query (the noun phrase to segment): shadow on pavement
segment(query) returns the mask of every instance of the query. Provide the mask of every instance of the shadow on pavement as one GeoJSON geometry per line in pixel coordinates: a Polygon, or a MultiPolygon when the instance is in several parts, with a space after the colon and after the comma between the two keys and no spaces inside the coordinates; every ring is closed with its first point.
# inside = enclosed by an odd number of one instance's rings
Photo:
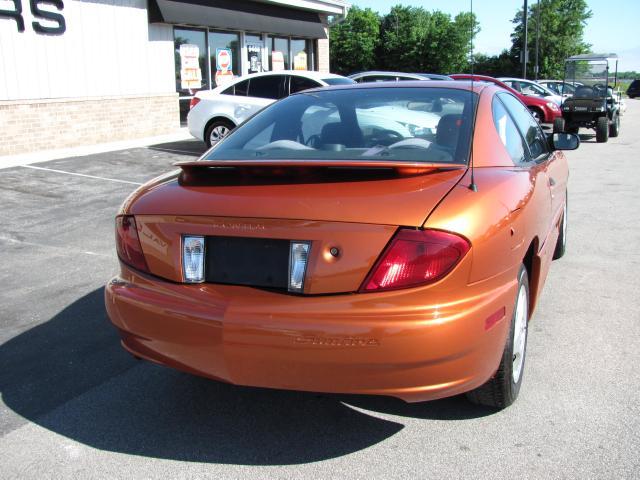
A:
{"type": "Polygon", "coordinates": [[[198,157],[204,153],[207,149],[205,143],[196,139],[191,139],[187,140],[184,140],[151,145],[147,147],[148,149],[170,153],[178,153],[186,155],[190,155],[198,157]]]}
{"type": "Polygon", "coordinates": [[[103,302],[103,289],[97,289],[68,306],[49,321],[21,334],[0,346],[0,389],[4,403],[16,413],[41,426],[79,442],[103,450],[175,460],[253,465],[275,465],[304,463],[338,457],[361,450],[391,437],[405,427],[395,419],[380,418],[379,413],[406,417],[459,420],[488,415],[493,411],[471,405],[461,397],[434,402],[410,405],[392,398],[302,393],[233,386],[185,374],[149,363],[136,361],[120,347],[118,335],[107,319],[103,302]]]}

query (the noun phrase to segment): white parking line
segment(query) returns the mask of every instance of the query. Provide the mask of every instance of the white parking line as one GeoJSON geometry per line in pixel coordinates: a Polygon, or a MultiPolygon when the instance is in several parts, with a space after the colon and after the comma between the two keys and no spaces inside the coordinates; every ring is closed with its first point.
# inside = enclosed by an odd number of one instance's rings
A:
{"type": "Polygon", "coordinates": [[[160,147],[144,147],[150,150],[164,152],[168,152],[175,153],[184,154],[192,156],[198,156],[198,157],[202,154],[196,153],[198,152],[183,150],[175,149],[160,147]]]}
{"type": "Polygon", "coordinates": [[[120,183],[135,185],[142,185],[142,183],[104,177],[90,175],[73,172],[34,166],[32,165],[20,165],[20,167],[51,172],[76,176],[95,179],[110,181],[120,183]]]}

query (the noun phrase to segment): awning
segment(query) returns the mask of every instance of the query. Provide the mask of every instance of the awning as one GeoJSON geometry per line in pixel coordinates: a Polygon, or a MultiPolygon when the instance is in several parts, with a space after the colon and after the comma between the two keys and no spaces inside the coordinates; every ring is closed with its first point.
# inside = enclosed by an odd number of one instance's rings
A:
{"type": "Polygon", "coordinates": [[[150,23],[158,23],[181,24],[210,27],[231,30],[242,30],[311,38],[327,38],[324,27],[318,14],[314,12],[299,10],[262,3],[238,0],[149,0],[148,13],[150,23]]]}

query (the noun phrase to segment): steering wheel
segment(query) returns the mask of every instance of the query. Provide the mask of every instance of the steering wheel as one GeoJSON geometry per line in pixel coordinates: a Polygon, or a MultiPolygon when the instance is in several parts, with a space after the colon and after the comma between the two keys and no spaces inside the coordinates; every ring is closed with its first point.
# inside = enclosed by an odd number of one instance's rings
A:
{"type": "Polygon", "coordinates": [[[399,141],[404,139],[403,135],[396,131],[388,129],[376,129],[367,139],[374,145],[379,145],[388,146],[399,141]]]}

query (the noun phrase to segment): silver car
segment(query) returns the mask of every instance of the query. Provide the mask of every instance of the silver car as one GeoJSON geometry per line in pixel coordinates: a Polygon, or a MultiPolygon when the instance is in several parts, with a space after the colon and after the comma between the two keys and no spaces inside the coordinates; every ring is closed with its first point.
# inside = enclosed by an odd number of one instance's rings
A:
{"type": "Polygon", "coordinates": [[[191,103],[191,108],[187,117],[188,128],[191,135],[205,142],[209,148],[214,145],[227,135],[231,130],[258,111],[268,105],[293,93],[308,89],[331,85],[356,83],[352,80],[338,75],[309,71],[278,71],[252,74],[237,78],[226,84],[211,90],[198,91],[191,103]]]}
{"type": "Polygon", "coordinates": [[[537,96],[553,102],[559,106],[562,104],[563,98],[555,92],[533,81],[519,78],[514,78],[502,77],[498,79],[520,93],[527,96],[537,96]]]}

